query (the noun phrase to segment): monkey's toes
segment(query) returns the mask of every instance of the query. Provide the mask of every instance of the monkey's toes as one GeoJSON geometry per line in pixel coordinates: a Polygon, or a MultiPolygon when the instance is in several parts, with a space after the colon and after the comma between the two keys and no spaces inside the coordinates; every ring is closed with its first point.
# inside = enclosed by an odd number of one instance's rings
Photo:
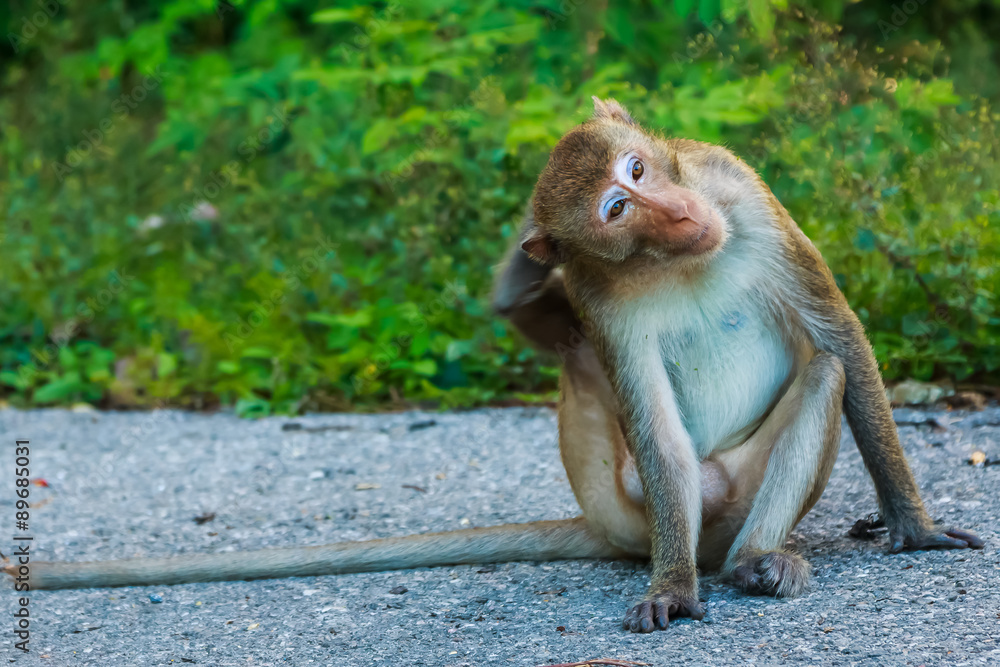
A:
{"type": "Polygon", "coordinates": [[[689,617],[695,620],[701,620],[704,616],[704,606],[695,597],[683,596],[669,593],[652,596],[631,608],[627,613],[623,621],[623,628],[635,633],[647,633],[657,629],[666,629],[671,619],[682,617],[689,617]]]}
{"type": "Polygon", "coordinates": [[[947,528],[939,532],[935,531],[922,535],[917,536],[893,534],[890,549],[890,553],[898,553],[905,550],[912,550],[966,548],[981,549],[984,545],[984,541],[971,531],[953,528],[947,528]]]}
{"type": "Polygon", "coordinates": [[[864,518],[857,521],[848,532],[848,536],[856,539],[867,540],[875,539],[877,529],[885,529],[885,522],[881,517],[873,513],[864,518]]]}
{"type": "Polygon", "coordinates": [[[732,578],[736,586],[745,593],[753,595],[766,595],[780,597],[794,597],[799,595],[808,587],[810,579],[810,567],[808,562],[799,555],[785,551],[772,551],[742,559],[732,572],[732,578]]]}

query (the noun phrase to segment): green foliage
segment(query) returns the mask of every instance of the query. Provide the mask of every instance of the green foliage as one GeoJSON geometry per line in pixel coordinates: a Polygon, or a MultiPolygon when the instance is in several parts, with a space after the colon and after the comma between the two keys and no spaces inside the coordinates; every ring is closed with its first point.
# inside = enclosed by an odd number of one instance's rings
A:
{"type": "Polygon", "coordinates": [[[921,3],[897,16],[883,2],[684,0],[640,2],[425,2],[321,5],[307,0],[219,3],[214,0],[174,0],[155,3],[60,3],[52,16],[37,26],[32,2],[0,10],[9,33],[0,53],[0,211],[4,211],[0,305],[0,391],[16,403],[37,405],[86,401],[115,406],[231,404],[246,416],[314,409],[360,409],[427,401],[452,407],[552,394],[558,372],[488,311],[492,267],[514,237],[524,203],[553,143],[588,114],[590,95],[617,97],[640,120],[669,134],[724,143],[754,166],[822,251],[867,326],[886,375],[995,380],[1000,374],[998,219],[997,55],[990,37],[1000,30],[1000,1],[921,3]]]}

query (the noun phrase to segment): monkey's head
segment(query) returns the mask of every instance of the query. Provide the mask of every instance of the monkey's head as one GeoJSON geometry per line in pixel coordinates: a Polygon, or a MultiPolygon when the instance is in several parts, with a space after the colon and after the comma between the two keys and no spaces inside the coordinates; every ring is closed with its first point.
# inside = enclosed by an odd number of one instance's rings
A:
{"type": "Polygon", "coordinates": [[[702,143],[665,141],[642,130],[622,106],[613,100],[602,101],[594,97],[595,113],[591,119],[570,131],[557,143],[538,181],[533,198],[534,220],[521,245],[532,258],[544,264],[554,265],[578,259],[615,264],[643,255],[661,260],[688,258],[709,259],[724,245],[727,235],[726,221],[713,203],[693,188],[694,171],[688,171],[681,145],[697,152],[702,143]]]}

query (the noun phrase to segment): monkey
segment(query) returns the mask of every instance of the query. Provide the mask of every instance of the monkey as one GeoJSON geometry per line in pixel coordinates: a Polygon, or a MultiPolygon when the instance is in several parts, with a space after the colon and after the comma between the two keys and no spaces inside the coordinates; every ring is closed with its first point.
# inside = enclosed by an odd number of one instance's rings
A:
{"type": "Polygon", "coordinates": [[[821,255],[755,171],[725,148],[685,139],[666,139],[644,131],[619,102],[594,98],[594,116],[559,140],[537,182],[520,241],[504,275],[496,306],[539,346],[552,341],[563,363],[559,417],[560,448],[570,482],[591,528],[604,539],[632,554],[649,554],[652,578],[647,595],[627,611],[622,626],[636,633],[666,628],[671,618],[705,614],[698,596],[697,568],[720,569],[738,588],[749,594],[796,596],[806,589],[811,574],[806,560],[783,547],[791,531],[823,493],[839,448],[841,415],[845,415],[876,491],[882,518],[890,533],[890,552],[932,548],[981,548],[984,541],[968,530],[936,527],[924,507],[902,449],[871,345],[821,255]],[[570,322],[575,342],[545,330],[555,322],[570,322]],[[542,302],[545,318],[522,324],[542,302]]]}
{"type": "MultiPolygon", "coordinates": [[[[789,533],[817,501],[826,484],[839,448],[841,413],[845,415],[875,486],[881,515],[890,533],[890,552],[932,548],[981,548],[984,542],[968,530],[937,527],[924,508],[901,447],[871,347],[824,260],[754,170],[724,148],[685,139],[666,139],[644,130],[617,101],[594,99],[594,116],[567,133],[555,146],[528,202],[521,236],[512,246],[494,284],[493,307],[539,348],[556,353],[562,362],[558,424],[560,454],[582,517],[320,546],[84,563],[31,563],[31,588],[44,589],[155,585],[380,571],[430,566],[593,558],[648,558],[651,564],[649,593],[627,610],[622,626],[633,633],[665,629],[675,617],[703,618],[704,608],[698,597],[698,568],[720,571],[747,594],[790,596],[801,594],[809,584],[809,563],[784,547],[789,533]]],[[[3,570],[17,577],[17,564],[3,570]]]]}

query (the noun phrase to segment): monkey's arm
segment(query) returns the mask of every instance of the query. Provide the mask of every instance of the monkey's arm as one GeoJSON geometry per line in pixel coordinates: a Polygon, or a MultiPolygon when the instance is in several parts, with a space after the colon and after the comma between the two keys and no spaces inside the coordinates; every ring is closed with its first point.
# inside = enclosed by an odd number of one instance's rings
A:
{"type": "Polygon", "coordinates": [[[696,563],[697,540],[701,524],[700,467],[689,435],[683,425],[670,383],[654,335],[644,336],[641,341],[630,340],[622,333],[597,335],[599,352],[615,390],[628,447],[634,458],[643,489],[651,541],[651,579],[649,591],[643,601],[631,608],[624,620],[624,627],[635,632],[666,628],[670,618],[684,616],[701,619],[704,612],[698,598],[696,563]]]}
{"type": "Polygon", "coordinates": [[[811,241],[792,223],[789,246],[790,265],[797,271],[797,282],[806,292],[793,297],[802,313],[802,323],[817,347],[833,354],[842,361],[846,378],[843,407],[847,420],[865,464],[874,482],[881,514],[890,532],[892,553],[906,549],[983,547],[983,541],[969,531],[936,527],[921,501],[917,486],[899,441],[895,423],[884,389],[877,362],[862,325],[837,286],[830,270],[811,241]]]}
{"type": "MultiPolygon", "coordinates": [[[[561,273],[548,266],[532,260],[522,248],[520,239],[511,246],[494,281],[492,304],[496,314],[509,318],[516,327],[540,349],[558,352],[560,344],[573,348],[573,341],[579,339],[582,326],[568,300],[561,273]]],[[[534,225],[531,203],[526,210],[522,233],[534,225]]]]}

